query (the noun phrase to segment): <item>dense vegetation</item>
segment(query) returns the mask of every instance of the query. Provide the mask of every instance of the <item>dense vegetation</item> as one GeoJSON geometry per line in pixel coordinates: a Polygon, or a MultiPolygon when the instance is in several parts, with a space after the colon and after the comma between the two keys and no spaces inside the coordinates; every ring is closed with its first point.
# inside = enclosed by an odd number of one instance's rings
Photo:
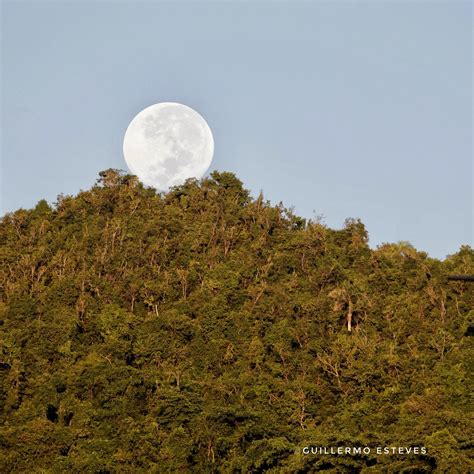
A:
{"type": "Polygon", "coordinates": [[[372,251],[362,222],[349,219],[342,230],[333,230],[319,222],[305,221],[280,205],[275,207],[261,197],[253,200],[233,173],[215,173],[200,182],[191,180],[163,195],[144,187],[133,177],[108,169],[93,188],[74,197],[61,195],[53,207],[41,200],[35,208],[5,215],[0,224],[0,472],[137,472],[351,472],[467,472],[473,470],[468,388],[474,294],[474,284],[447,281],[445,275],[474,273],[474,251],[467,245],[441,263],[406,243],[386,244],[372,251]],[[372,446],[369,455],[303,455],[303,446],[372,446]],[[376,455],[376,446],[426,446],[426,455],[376,455]]]}

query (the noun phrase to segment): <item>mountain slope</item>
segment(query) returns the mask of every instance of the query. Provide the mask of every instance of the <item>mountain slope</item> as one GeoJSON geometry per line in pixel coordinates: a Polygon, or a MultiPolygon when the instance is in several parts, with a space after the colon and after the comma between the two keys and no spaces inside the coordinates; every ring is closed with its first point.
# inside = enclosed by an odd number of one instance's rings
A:
{"type": "Polygon", "coordinates": [[[444,472],[450,469],[471,470],[468,406],[468,363],[473,351],[467,331],[473,316],[474,284],[446,281],[447,273],[474,273],[474,251],[467,246],[441,263],[403,242],[369,249],[366,229],[359,220],[348,220],[343,230],[333,230],[317,222],[307,222],[281,206],[272,206],[261,197],[253,200],[233,173],[215,173],[200,182],[190,181],[162,196],[142,186],[136,178],[108,169],[93,188],[74,197],[60,196],[53,209],[43,200],[34,209],[5,215],[0,224],[0,332],[0,408],[0,465],[2,472],[212,472],[310,472],[326,469],[335,472],[444,472]],[[341,456],[302,454],[303,446],[369,446],[370,454],[341,456]],[[426,446],[427,454],[376,454],[376,448],[426,446]]]}

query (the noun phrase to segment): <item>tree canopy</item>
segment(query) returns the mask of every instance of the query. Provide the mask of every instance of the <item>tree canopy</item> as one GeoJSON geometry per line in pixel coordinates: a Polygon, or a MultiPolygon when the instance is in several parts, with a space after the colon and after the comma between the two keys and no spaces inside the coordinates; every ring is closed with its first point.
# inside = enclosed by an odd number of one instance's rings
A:
{"type": "Polygon", "coordinates": [[[53,206],[42,199],[35,208],[6,214],[0,222],[0,468],[1,472],[243,472],[468,472],[472,470],[472,422],[467,415],[472,348],[474,285],[464,281],[447,281],[447,274],[474,274],[474,250],[465,246],[442,262],[404,242],[369,248],[367,231],[359,219],[348,219],[343,229],[332,230],[320,222],[302,219],[281,204],[274,206],[261,195],[254,199],[234,174],[214,172],[203,181],[191,180],[163,194],[143,186],[135,177],[107,169],[93,187],[74,196],[60,196],[53,206]],[[302,454],[303,446],[427,446],[424,455],[359,455],[323,456],[302,454]]]}

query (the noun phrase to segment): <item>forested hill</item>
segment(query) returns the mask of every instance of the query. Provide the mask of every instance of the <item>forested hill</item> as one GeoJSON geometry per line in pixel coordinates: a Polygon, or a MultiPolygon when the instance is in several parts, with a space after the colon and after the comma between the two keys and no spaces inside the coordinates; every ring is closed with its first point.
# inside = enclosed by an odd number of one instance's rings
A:
{"type": "Polygon", "coordinates": [[[43,200],[33,210],[21,210],[4,216],[0,224],[0,472],[134,473],[139,472],[292,472],[468,472],[474,470],[470,457],[472,426],[468,414],[468,358],[472,348],[469,325],[474,315],[474,284],[446,281],[447,274],[474,274],[474,251],[467,246],[441,263],[405,243],[387,244],[371,251],[363,223],[349,219],[342,230],[332,230],[319,222],[307,222],[281,206],[273,206],[261,196],[253,200],[233,173],[215,173],[200,182],[190,181],[164,195],[144,187],[133,177],[108,169],[93,188],[74,197],[61,196],[52,208],[43,200]],[[370,455],[304,455],[304,446],[369,446],[370,455]],[[427,454],[376,454],[376,447],[427,447],[427,454]]]}

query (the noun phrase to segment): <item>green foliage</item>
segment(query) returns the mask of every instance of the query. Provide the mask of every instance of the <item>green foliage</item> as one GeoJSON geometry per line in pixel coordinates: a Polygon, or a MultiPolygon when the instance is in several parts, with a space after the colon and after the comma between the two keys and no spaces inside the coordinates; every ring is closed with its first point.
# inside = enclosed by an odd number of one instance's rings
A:
{"type": "Polygon", "coordinates": [[[163,195],[144,187],[133,177],[112,169],[101,172],[96,186],[75,196],[60,196],[52,208],[43,200],[32,210],[20,210],[2,217],[0,232],[0,472],[316,472],[466,472],[473,471],[471,445],[472,424],[467,416],[472,346],[474,284],[446,281],[448,273],[474,273],[474,251],[467,245],[441,263],[403,241],[370,250],[367,231],[359,220],[349,219],[342,230],[331,230],[319,222],[304,220],[282,206],[273,206],[261,196],[254,200],[234,174],[214,172],[201,182],[192,179],[163,195]],[[304,456],[300,450],[308,446],[427,446],[427,455],[304,456]]]}

